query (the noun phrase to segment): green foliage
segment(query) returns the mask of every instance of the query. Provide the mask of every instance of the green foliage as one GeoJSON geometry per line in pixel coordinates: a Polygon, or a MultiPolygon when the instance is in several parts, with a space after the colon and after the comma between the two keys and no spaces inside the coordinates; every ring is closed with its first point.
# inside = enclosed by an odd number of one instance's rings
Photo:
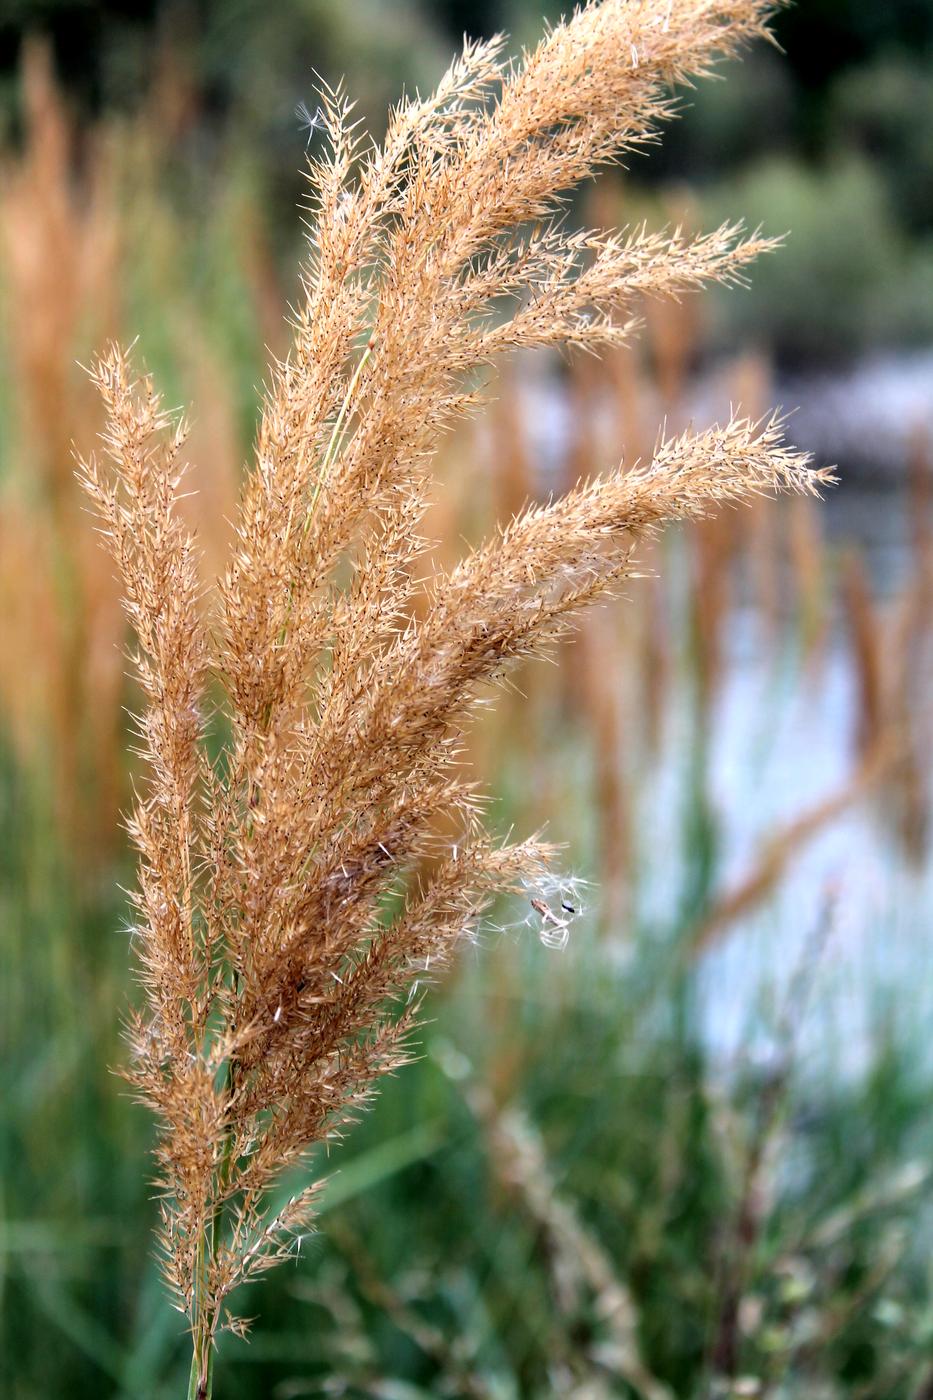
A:
{"type": "Polygon", "coordinates": [[[889,196],[893,217],[914,233],[933,231],[933,63],[883,55],[874,63],[842,75],[834,86],[830,100],[831,137],[838,146],[854,148],[875,162],[889,196]]]}
{"type": "MultiPolygon", "coordinates": [[[[765,1057],[725,1067],[706,1048],[696,1014],[697,981],[680,956],[681,927],[634,929],[631,953],[612,962],[605,944],[582,931],[566,955],[549,954],[527,935],[488,935],[422,1033],[422,1058],[389,1085],[345,1146],[319,1169],[330,1176],[317,1235],[304,1242],[297,1262],[264,1282],[264,1318],[249,1344],[226,1338],[217,1366],[217,1392],[230,1400],[333,1394],[334,1375],[346,1396],[546,1397],[574,1392],[604,1373],[612,1396],[644,1393],[626,1382],[634,1357],[675,1396],[700,1400],[716,1393],[713,1361],[732,1281],[743,1280],[737,1374],[760,1377],[782,1396],[908,1400],[922,1379],[933,1331],[928,1295],[930,1084],[903,1016],[879,1013],[871,1066],[857,1078],[811,1056],[794,1064],[770,1020],[749,1017],[750,1040],[772,1046],[765,1057]],[[631,1311],[635,1338],[620,1353],[605,1281],[595,1287],[587,1252],[595,1247],[631,1311]],[[768,1164],[755,1189],[761,1220],[743,1246],[739,1224],[756,1152],[768,1164]]],[[[0,1124],[4,1163],[2,1392],[16,1400],[46,1395],[172,1398],[183,1392],[186,1358],[181,1319],[168,1308],[149,1251],[153,1209],[139,1171],[149,1133],[147,1114],[130,1103],[106,1066],[123,1058],[116,1010],[130,993],[127,952],[105,878],[78,903],[66,855],[50,845],[41,792],[30,791],[9,761],[3,773],[2,916],[8,1083],[0,1124]]],[[[687,859],[695,821],[685,822],[684,851],[668,860],[692,889],[698,878],[687,859]]],[[[697,783],[695,756],[682,754],[688,808],[697,783]]]]}
{"type": "Polygon", "coordinates": [[[694,184],[717,178],[777,152],[794,149],[797,104],[793,78],[784,56],[762,43],[753,48],[742,63],[729,73],[728,81],[706,81],[684,95],[678,106],[679,118],[666,127],[662,143],[645,159],[636,159],[631,166],[633,176],[640,181],[683,180],[694,184]]]}
{"type": "Polygon", "coordinates": [[[790,159],[771,159],[710,193],[704,205],[706,218],[714,221],[741,207],[752,224],[760,222],[769,234],[789,233],[781,254],[760,263],[748,294],[730,298],[728,308],[720,297],[719,308],[731,334],[772,349],[786,361],[839,359],[854,356],[874,346],[933,334],[933,303],[920,303],[906,292],[913,278],[925,285],[928,255],[923,249],[911,255],[893,219],[882,180],[875,167],[856,156],[835,160],[816,172],[790,159]]]}
{"type": "MultiPolygon", "coordinates": [[[[695,1022],[696,981],[677,955],[683,928],[677,918],[633,932],[634,952],[607,973],[606,948],[577,943],[563,959],[507,938],[480,951],[444,998],[443,1027],[425,1030],[423,1059],[391,1084],[345,1149],[321,1170],[334,1172],[317,1235],[305,1243],[299,1262],[265,1282],[264,1320],[248,1345],[226,1338],[217,1371],[223,1400],[331,1394],[334,1363],[350,1397],[484,1396],[549,1400],[556,1371],[606,1344],[607,1319],[592,1288],[566,1303],[552,1237],[533,1204],[534,1171],[509,1185],[479,1089],[505,1109],[519,1107],[536,1163],[631,1294],[643,1362],[678,1396],[706,1400],[724,1286],[736,1269],[734,1230],[747,1163],[774,1065],[727,1067],[713,1061],[695,1022]]],[[[140,1169],[149,1145],[149,1122],[108,1068],[123,1060],[119,1015],[131,992],[127,943],[110,890],[127,865],[81,881],[54,835],[51,774],[26,777],[6,752],[0,765],[0,947],[6,1080],[0,1119],[2,1166],[0,1392],[14,1400],[56,1396],[159,1400],[184,1393],[188,1343],[163,1294],[150,1245],[155,1205],[140,1169]]],[[[879,1024],[871,1070],[862,1077],[816,1075],[802,1062],[782,1093],[764,1223],[748,1261],[741,1372],[770,1380],[781,1400],[909,1400],[929,1391],[933,1328],[930,1268],[931,1091],[919,1044],[905,1035],[903,1006],[879,1024]]],[[[869,154],[883,142],[884,169],[854,155],[816,175],[796,160],[773,160],[710,193],[708,223],[737,211],[792,235],[784,252],[758,266],[753,291],[723,301],[744,337],[771,338],[785,357],[844,355],[882,338],[919,337],[933,332],[933,248],[906,252],[895,217],[926,227],[930,183],[909,176],[929,160],[927,111],[921,68],[912,68],[903,91],[895,63],[848,77],[833,91],[835,132],[869,154]]],[[[246,163],[209,218],[161,231],[138,189],[127,311],[163,381],[185,336],[187,301],[218,334],[214,347],[237,384],[244,441],[250,434],[258,369],[256,325],[238,261],[239,200],[253,175],[246,163]]],[[[719,857],[694,735],[684,762],[683,849],[669,860],[682,874],[681,919],[709,895],[719,857]]],[[[693,117],[738,160],[747,153],[722,85],[693,117]]],[[[393,27],[385,7],[330,6],[331,20],[368,30],[375,48],[393,27]]],[[[593,846],[590,816],[571,803],[561,835],[575,836],[575,857],[593,846]]],[[[286,28],[273,41],[255,101],[267,109],[286,28]]],[[[875,5],[859,22],[888,23],[888,7],[875,5]]],[[[399,56],[416,31],[404,25],[393,33],[399,56]]],[[[584,760],[569,751],[560,766],[579,774],[584,760]]],[[[607,1393],[628,1398],[638,1392],[615,1379],[607,1393]]],[[[273,119],[291,133],[290,103],[273,119]]],[[[174,398],[190,398],[190,383],[175,382],[174,398]]],[[[249,16],[231,6],[230,30],[249,16]]]]}

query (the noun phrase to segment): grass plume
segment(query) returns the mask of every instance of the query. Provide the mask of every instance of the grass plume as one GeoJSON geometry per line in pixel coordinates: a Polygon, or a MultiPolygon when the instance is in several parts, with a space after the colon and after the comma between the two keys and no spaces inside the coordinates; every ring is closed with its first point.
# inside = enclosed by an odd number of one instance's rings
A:
{"type": "Polygon", "coordinates": [[[289,1255],[314,1212],[317,1180],[282,1204],[276,1193],[283,1171],[350,1124],[384,1074],[404,1063],[424,976],[443,966],[497,893],[534,887],[550,855],[536,840],[500,846],[481,827],[481,803],[455,766],[464,723],[489,686],[520,658],[547,650],[583,608],[633,574],[633,548],[667,521],[701,517],[713,506],[784,488],[812,492],[828,478],[781,444],[779,423],[734,418],[723,427],[660,441],[651,461],[610,472],[523,513],[459,564],[418,583],[432,457],[444,428],[477,401],[477,373],[505,350],[558,344],[593,349],[627,342],[638,328],[632,305],[646,294],[677,295],[710,281],[734,282],[768,242],[728,225],[707,236],[571,233],[558,219],[562,191],[647,140],[671,110],[671,87],[701,75],[765,25],[761,0],[610,0],[581,9],[514,65],[505,62],[503,40],[468,45],[429,98],[406,101],[392,113],[383,147],[370,146],[351,122],[351,105],[340,90],[320,94],[326,149],[310,159],[309,249],[290,354],[273,366],[228,568],[207,608],[194,543],[182,521],[184,429],[116,347],[93,370],[107,410],[106,463],[85,462],[83,477],[121,572],[145,703],[138,730],[149,777],[130,822],[139,857],[135,935],[145,999],[131,1026],[130,1082],[158,1117],[164,1272],[195,1339],[190,1396],[208,1397],[217,1332],[245,1326],[229,1309],[234,1290],[289,1255]],[[223,688],[227,745],[219,763],[208,760],[209,703],[216,681],[223,688]]]}

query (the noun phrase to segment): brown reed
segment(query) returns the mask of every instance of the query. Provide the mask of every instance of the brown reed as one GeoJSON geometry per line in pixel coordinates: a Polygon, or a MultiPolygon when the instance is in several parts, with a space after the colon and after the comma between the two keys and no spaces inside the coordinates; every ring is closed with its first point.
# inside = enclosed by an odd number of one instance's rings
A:
{"type": "Polygon", "coordinates": [[[921,757],[928,747],[926,694],[930,666],[929,575],[924,557],[923,525],[915,528],[914,566],[898,594],[888,601],[875,598],[862,554],[850,550],[845,563],[842,594],[857,690],[855,748],[863,760],[881,744],[888,744],[893,754],[882,795],[885,807],[909,859],[919,863],[927,850],[929,819],[928,781],[921,757]]]}
{"type": "Polygon", "coordinates": [[[498,846],[481,828],[477,795],[454,766],[466,715],[510,665],[558,639],[581,609],[631,575],[634,546],[670,519],[701,518],[712,506],[783,488],[813,492],[830,477],[781,445],[779,423],[734,418],[725,426],[660,442],[651,461],[580,484],[556,501],[531,507],[457,565],[417,583],[430,462],[442,429],[476,401],[475,373],[502,351],[560,343],[595,349],[631,338],[633,299],[737,278],[768,242],[727,225],[710,236],[574,233],[552,219],[562,190],[649,137],[671,108],[669,91],[764,29],[763,0],[607,0],[581,9],[514,65],[504,63],[502,40],[468,45],[429,98],[405,101],[392,113],[384,146],[365,147],[342,91],[321,93],[327,150],[311,160],[310,247],[290,354],[274,365],[211,631],[193,542],[180,518],[184,432],[116,347],[93,370],[107,409],[106,466],[83,463],[84,480],[122,574],[145,704],[138,730],[150,777],[129,824],[139,855],[135,929],[145,1007],[132,1015],[130,1081],[161,1122],[158,1156],[165,1275],[194,1335],[189,1396],[209,1397],[217,1333],[246,1327],[229,1309],[235,1289],[289,1255],[313,1212],[319,1180],[280,1201],[280,1177],[317,1145],[340,1136],[386,1072],[405,1062],[421,983],[444,963],[500,890],[539,891],[550,852],[537,841],[498,846]],[[220,763],[209,760],[208,686],[221,681],[229,740],[220,763]]]}
{"type": "Polygon", "coordinates": [[[855,737],[856,752],[862,760],[878,745],[885,730],[885,693],[883,647],[884,632],[862,555],[850,549],[844,563],[842,596],[850,638],[853,667],[858,683],[857,730],[855,737]]]}
{"type": "Polygon", "coordinates": [[[903,753],[897,736],[889,731],[879,738],[851,775],[838,787],[770,834],[762,844],[747,874],[732,886],[716,896],[710,908],[691,932],[689,946],[690,956],[699,956],[723,937],[739,920],[760,907],[779,885],[794,859],[807,844],[846,811],[869,793],[889,774],[903,753]]]}
{"type": "MultiPolygon", "coordinates": [[[[87,449],[101,424],[100,400],[78,365],[122,324],[128,270],[141,252],[136,223],[145,223],[148,249],[157,227],[168,246],[164,262],[176,271],[182,239],[177,216],[157,186],[183,114],[169,120],[171,73],[166,65],[154,79],[153,100],[139,121],[128,124],[108,118],[84,126],[72,117],[56,77],[48,43],[32,38],[23,44],[21,63],[23,142],[0,152],[0,287],[6,307],[9,431],[0,490],[0,612],[4,620],[4,644],[0,656],[0,730],[32,794],[42,794],[41,828],[52,818],[62,858],[72,857],[68,880],[95,888],[102,864],[112,860],[119,808],[128,788],[123,764],[125,679],[119,647],[126,628],[111,564],[82,524],[84,500],[73,473],[72,440],[87,449]]],[[[230,385],[195,307],[176,301],[171,337],[196,388],[199,410],[192,445],[199,462],[199,494],[184,504],[211,566],[220,567],[237,501],[242,432],[230,385]]],[[[234,209],[238,261],[260,325],[283,324],[284,296],[276,287],[262,240],[244,199],[234,209]]],[[[281,328],[270,343],[282,343],[281,328]]]]}
{"type": "Polygon", "coordinates": [[[787,514],[789,562],[795,597],[794,610],[797,616],[803,660],[811,675],[818,671],[823,658],[829,627],[827,563],[821,521],[817,513],[806,508],[801,497],[793,497],[787,514]]]}
{"type": "Polygon", "coordinates": [[[0,610],[4,619],[4,643],[0,660],[0,715],[21,765],[48,785],[61,831],[86,834],[82,856],[105,846],[118,810],[117,732],[122,681],[118,643],[122,631],[118,595],[108,565],[80,524],[81,499],[72,472],[71,437],[90,441],[100,422],[99,406],[74,361],[86,333],[97,343],[114,329],[118,241],[112,180],[100,145],[88,141],[79,178],[74,169],[75,132],[55,83],[49,46],[33,38],[22,47],[23,148],[0,165],[0,279],[11,331],[6,346],[10,387],[10,447],[0,490],[0,610]]]}

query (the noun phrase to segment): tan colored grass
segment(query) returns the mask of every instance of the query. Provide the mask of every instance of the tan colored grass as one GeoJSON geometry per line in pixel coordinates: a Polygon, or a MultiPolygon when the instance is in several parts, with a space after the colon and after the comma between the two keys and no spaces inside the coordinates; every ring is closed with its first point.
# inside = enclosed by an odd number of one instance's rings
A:
{"type": "Polygon", "coordinates": [[[547,649],[582,609],[632,574],[634,546],[670,519],[701,518],[711,507],[784,488],[812,492],[828,477],[781,444],[779,423],[734,419],[721,428],[660,442],[651,460],[581,483],[558,500],[528,509],[463,561],[418,583],[430,463],[443,428],[476,401],[476,374],[503,350],[564,343],[595,349],[631,338],[634,299],[737,278],[767,242],[728,226],[708,236],[573,233],[554,219],[562,191],[626,149],[643,144],[670,109],[670,86],[699,74],[763,28],[761,0],[606,0],[578,11],[514,66],[504,63],[502,41],[467,46],[430,98],[405,102],[392,114],[384,147],[372,149],[353,128],[343,94],[322,94],[329,148],[311,163],[309,253],[290,355],[273,367],[231,556],[208,627],[195,546],[179,517],[184,433],[116,348],[94,370],[108,410],[107,465],[85,463],[85,481],[122,574],[146,705],[138,724],[151,779],[130,822],[140,861],[135,935],[146,1002],[132,1024],[131,1083],[159,1117],[164,1271],[195,1336],[191,1395],[210,1394],[213,1345],[220,1328],[243,1326],[228,1310],[235,1288],[287,1256],[313,1212],[318,1180],[283,1204],[275,1194],[283,1171],[351,1123],[382,1074],[405,1061],[421,983],[445,962],[499,891],[534,888],[549,854],[537,841],[502,846],[482,831],[477,798],[455,765],[466,716],[518,659],[547,649]],[[219,764],[208,761],[208,686],[223,682],[229,742],[219,764]]]}
{"type": "Polygon", "coordinates": [[[86,333],[97,343],[114,330],[119,240],[112,177],[101,145],[88,141],[80,179],[74,169],[75,136],[65,104],[57,89],[48,45],[34,38],[22,46],[21,75],[24,138],[22,147],[0,159],[0,287],[6,311],[10,414],[8,446],[0,491],[0,609],[4,629],[0,674],[0,720],[21,765],[52,794],[58,826],[79,849],[76,874],[108,844],[119,805],[118,751],[121,618],[112,570],[81,523],[81,499],[72,471],[71,438],[89,442],[100,423],[99,405],[74,360],[86,333]]]}
{"type": "MultiPolygon", "coordinates": [[[[134,150],[146,147],[144,126],[124,129],[106,120],[83,128],[73,119],[58,84],[48,43],[33,39],[23,45],[21,68],[23,142],[0,151],[0,293],[6,306],[9,425],[0,490],[0,613],[4,622],[0,661],[0,727],[33,791],[47,793],[50,811],[63,858],[74,857],[68,879],[93,885],[112,853],[119,809],[127,791],[123,762],[125,682],[119,647],[124,627],[114,569],[84,525],[85,501],[73,475],[72,442],[88,447],[102,423],[100,403],[79,364],[120,325],[127,263],[141,197],[161,212],[161,224],[177,228],[154,196],[155,167],[141,174],[134,150]],[[133,197],[122,187],[131,165],[133,197]]],[[[186,505],[210,564],[222,565],[220,546],[230,543],[224,524],[236,507],[241,448],[231,395],[198,318],[187,308],[177,316],[184,365],[191,367],[199,408],[193,446],[199,461],[199,494],[186,505]]]]}

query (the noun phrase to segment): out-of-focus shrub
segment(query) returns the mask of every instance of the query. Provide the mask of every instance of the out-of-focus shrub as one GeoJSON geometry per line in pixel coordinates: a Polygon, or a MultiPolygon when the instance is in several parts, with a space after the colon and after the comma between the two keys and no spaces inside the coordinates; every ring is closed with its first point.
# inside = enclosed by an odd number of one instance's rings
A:
{"type": "Polygon", "coordinates": [[[662,178],[672,175],[695,182],[713,179],[750,162],[788,149],[792,145],[795,114],[795,97],[791,72],[776,51],[763,43],[756,46],[737,69],[738,81],[731,72],[728,82],[710,81],[683,95],[678,108],[681,118],[666,128],[661,146],[651,149],[650,160],[632,162],[632,172],[636,177],[662,178]]]}
{"type": "Polygon", "coordinates": [[[705,201],[708,224],[742,209],[753,224],[760,222],[768,234],[788,233],[787,243],[777,256],[761,262],[749,294],[718,306],[722,324],[733,335],[772,346],[778,359],[786,363],[850,358],[874,345],[899,342],[933,333],[933,303],[920,304],[905,292],[905,263],[917,261],[917,280],[924,282],[922,253],[911,258],[890,212],[881,175],[866,160],[853,155],[815,171],[787,159],[773,159],[718,187],[705,201]]]}
{"type": "Polygon", "coordinates": [[[906,59],[885,57],[875,63],[843,75],[834,85],[830,100],[830,128],[834,141],[854,148],[875,161],[890,194],[896,219],[913,230],[927,231],[933,228],[933,65],[914,63],[906,59]]]}

